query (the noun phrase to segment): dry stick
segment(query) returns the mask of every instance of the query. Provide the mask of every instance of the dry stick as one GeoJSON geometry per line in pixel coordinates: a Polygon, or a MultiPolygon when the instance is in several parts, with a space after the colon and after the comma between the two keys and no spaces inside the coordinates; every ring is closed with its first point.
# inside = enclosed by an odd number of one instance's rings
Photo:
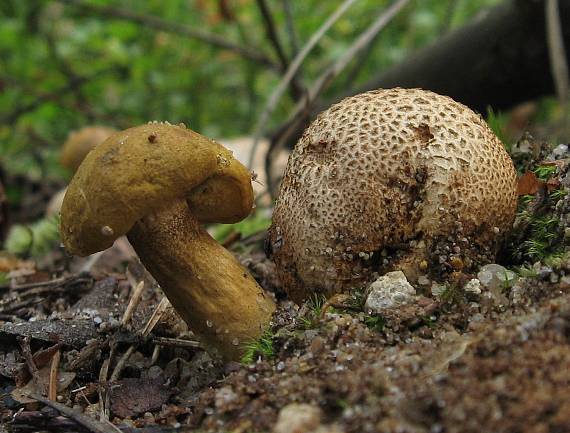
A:
{"type": "Polygon", "coordinates": [[[56,286],[61,285],[66,282],[72,279],[72,277],[60,277],[47,281],[41,282],[29,283],[17,285],[15,284],[11,286],[11,290],[18,291],[32,288],[48,286],[56,286]]]}
{"type": "Polygon", "coordinates": [[[203,346],[200,342],[193,340],[186,340],[174,338],[160,337],[153,337],[152,342],[158,345],[163,346],[185,348],[203,348],[203,346]]]}
{"type": "MultiPolygon", "coordinates": [[[[147,322],[142,332],[142,336],[144,337],[148,336],[170,305],[170,303],[166,297],[164,297],[159,304],[147,322]]],[[[132,344],[127,350],[117,363],[110,378],[111,382],[118,379],[125,365],[129,358],[136,349],[136,345],[132,344]]],[[[138,285],[131,299],[132,300],[138,292],[142,293],[142,287],[144,287],[144,283],[142,280],[138,285]]],[[[125,312],[125,316],[123,316],[123,322],[124,320],[127,312],[125,312]]],[[[132,302],[128,303],[130,307],[132,302]]],[[[140,299],[140,293],[138,296],[140,299]]]]}
{"type": "Polygon", "coordinates": [[[58,372],[60,362],[61,354],[61,348],[55,352],[52,358],[50,369],[49,387],[48,394],[48,398],[53,401],[56,401],[57,397],[58,372]]]}
{"type": "Polygon", "coordinates": [[[292,61],[283,77],[269,98],[255,127],[253,145],[250,154],[248,164],[250,170],[253,166],[253,162],[261,137],[264,133],[267,122],[275,109],[281,97],[291,81],[294,77],[305,59],[318,42],[339,18],[354,4],[356,0],[345,0],[312,36],[307,43],[292,61]]]}
{"type": "Polygon", "coordinates": [[[286,27],[289,38],[290,48],[291,52],[291,56],[296,56],[299,51],[299,45],[296,31],[295,29],[293,13],[292,13],[290,0],[282,0],[283,11],[284,11],[286,27]]]}
{"type": "MultiPolygon", "coordinates": [[[[310,107],[315,101],[325,87],[336,77],[337,77],[357,53],[367,46],[376,36],[397,14],[410,0],[397,0],[383,12],[340,58],[317,79],[305,98],[298,102],[285,124],[289,125],[274,147],[268,151],[272,153],[277,152],[285,143],[292,132],[303,119],[303,114],[309,111],[310,107]]],[[[270,179],[270,173],[266,173],[268,179],[270,179]]],[[[271,192],[271,185],[268,190],[271,192]]],[[[267,158],[271,158],[269,154],[267,158]]]]}
{"type": "Polygon", "coordinates": [[[119,360],[112,373],[110,379],[111,382],[118,380],[119,377],[125,365],[129,358],[134,352],[136,348],[135,344],[131,345],[119,360]]]}
{"type": "Polygon", "coordinates": [[[38,369],[34,360],[31,352],[30,341],[30,336],[20,337],[18,339],[21,348],[22,354],[25,360],[27,368],[32,376],[34,381],[38,386],[41,384],[41,380],[38,369]]]}
{"type": "Polygon", "coordinates": [[[124,313],[121,322],[121,326],[126,326],[131,319],[133,315],[135,309],[139,303],[144,289],[144,281],[140,281],[135,288],[124,313]]]}
{"type": "Polygon", "coordinates": [[[58,0],[59,2],[79,7],[86,10],[97,14],[119,19],[122,19],[137,23],[153,29],[178,34],[207,43],[216,47],[230,51],[240,55],[244,58],[275,69],[279,69],[277,65],[273,62],[258,48],[254,48],[241,46],[218,35],[213,34],[179,23],[168,21],[154,16],[138,14],[129,10],[110,6],[104,6],[93,4],[83,0],[58,0]]]}
{"type": "Polygon", "coordinates": [[[30,394],[29,397],[41,402],[50,407],[57,410],[63,415],[73,420],[93,433],[109,433],[110,431],[108,424],[104,424],[81,413],[67,406],[50,400],[36,394],[30,394]]]}
{"type": "Polygon", "coordinates": [[[562,32],[559,13],[558,0],[547,0],[545,4],[545,9],[549,58],[556,90],[559,101],[562,107],[565,108],[567,103],[570,89],[568,67],[566,60],[566,54],[562,32]]]}
{"type": "Polygon", "coordinates": [[[287,56],[286,56],[279,38],[273,18],[270,10],[267,4],[266,0],[256,0],[257,5],[261,13],[263,20],[267,37],[273,46],[276,54],[284,71],[287,68],[288,62],[287,56]]]}
{"type": "Polygon", "coordinates": [[[108,358],[103,361],[99,374],[99,385],[98,389],[100,410],[100,419],[104,420],[108,418],[107,404],[107,395],[109,395],[106,388],[108,373],[110,362],[114,354],[114,347],[112,347],[108,358]]]}
{"type": "Polygon", "coordinates": [[[150,365],[153,366],[155,365],[158,360],[160,353],[161,346],[159,345],[155,345],[151,358],[150,365]]]}
{"type": "Polygon", "coordinates": [[[144,337],[148,336],[162,317],[167,310],[171,307],[171,305],[167,297],[163,297],[144,327],[142,331],[142,336],[144,337]]]}
{"type": "MultiPolygon", "coordinates": [[[[289,60],[286,55],[280,40],[272,14],[266,0],[256,0],[257,4],[262,16],[267,37],[273,46],[280,63],[282,70],[286,71],[289,65],[289,60]]],[[[290,90],[293,98],[298,98],[303,94],[303,90],[295,76],[291,81],[290,90]]]]}
{"type": "Polygon", "coordinates": [[[302,101],[298,104],[292,117],[295,117],[313,103],[327,85],[342,72],[355,55],[368,45],[375,37],[397,14],[410,0],[397,0],[381,14],[378,17],[374,22],[337,61],[322,74],[316,81],[312,88],[309,90],[306,101],[302,101]]]}

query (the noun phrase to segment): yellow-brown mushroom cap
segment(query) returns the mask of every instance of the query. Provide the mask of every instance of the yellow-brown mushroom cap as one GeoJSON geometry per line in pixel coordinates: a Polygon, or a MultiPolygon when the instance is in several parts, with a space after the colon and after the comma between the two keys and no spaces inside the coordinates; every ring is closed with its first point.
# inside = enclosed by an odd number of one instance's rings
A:
{"type": "Polygon", "coordinates": [[[86,255],[109,248],[116,238],[127,233],[138,220],[151,212],[165,207],[177,200],[186,199],[193,213],[199,221],[230,223],[239,221],[250,214],[253,202],[250,172],[221,145],[185,127],[159,123],[150,123],[115,133],[87,155],[70,184],[63,203],[61,214],[61,230],[63,243],[69,252],[79,255],[86,255]]]}
{"type": "Polygon", "coordinates": [[[462,236],[479,245],[490,244],[504,236],[511,226],[516,211],[516,174],[512,161],[499,140],[479,115],[451,98],[420,89],[397,89],[372,91],[347,98],[320,114],[304,133],[289,159],[274,212],[269,240],[282,282],[291,297],[299,302],[312,290],[329,294],[363,283],[382,264],[386,250],[418,250],[415,267],[434,239],[456,236],[458,226],[462,236]]]}
{"type": "Polygon", "coordinates": [[[73,172],[75,172],[87,154],[99,144],[117,131],[113,128],[101,126],[88,126],[71,133],[63,146],[60,157],[60,164],[73,172]]]}

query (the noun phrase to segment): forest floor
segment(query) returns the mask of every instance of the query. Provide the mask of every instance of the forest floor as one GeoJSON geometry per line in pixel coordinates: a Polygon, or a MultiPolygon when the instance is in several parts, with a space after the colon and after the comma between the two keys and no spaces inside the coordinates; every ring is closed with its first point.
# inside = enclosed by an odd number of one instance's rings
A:
{"type": "Polygon", "coordinates": [[[418,287],[413,302],[379,315],[364,311],[366,288],[328,301],[315,296],[300,307],[287,300],[277,280],[273,263],[263,256],[262,235],[235,241],[232,247],[259,282],[280,303],[271,328],[260,341],[252,343],[243,362],[226,363],[205,351],[168,305],[150,277],[136,261],[127,243],[121,240],[94,263],[67,256],[55,249],[36,261],[5,255],[0,256],[0,272],[7,272],[7,279],[0,283],[0,432],[72,431],[125,432],[205,431],[220,432],[416,432],[420,433],[517,432],[570,432],[570,257],[567,244],[570,209],[568,155],[564,152],[545,165],[541,152],[518,162],[519,166],[538,174],[524,192],[510,259],[500,263],[517,272],[502,285],[480,285],[480,290],[469,290],[464,282],[476,278],[477,274],[461,275],[447,285],[418,287]]]}

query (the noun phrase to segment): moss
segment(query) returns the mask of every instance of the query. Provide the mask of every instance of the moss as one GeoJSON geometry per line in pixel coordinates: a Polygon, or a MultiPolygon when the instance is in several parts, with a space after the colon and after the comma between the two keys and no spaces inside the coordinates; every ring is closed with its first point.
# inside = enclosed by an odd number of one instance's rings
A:
{"type": "Polygon", "coordinates": [[[275,336],[273,332],[268,328],[259,339],[246,343],[245,347],[245,351],[240,361],[244,364],[250,364],[255,362],[260,357],[267,360],[275,357],[275,351],[273,343],[273,340],[275,336]]]}
{"type": "Polygon", "coordinates": [[[556,174],[557,168],[555,165],[539,165],[538,167],[533,170],[533,171],[538,178],[543,181],[546,181],[556,174]]]}
{"type": "Polygon", "coordinates": [[[31,225],[16,225],[11,228],[3,247],[12,254],[24,257],[32,256],[33,257],[39,257],[45,254],[55,247],[60,242],[59,227],[59,216],[53,216],[38,221],[31,225]]]}
{"type": "Polygon", "coordinates": [[[364,318],[364,322],[368,328],[372,330],[377,332],[381,332],[384,328],[386,322],[384,317],[380,315],[368,315],[364,318]]]}

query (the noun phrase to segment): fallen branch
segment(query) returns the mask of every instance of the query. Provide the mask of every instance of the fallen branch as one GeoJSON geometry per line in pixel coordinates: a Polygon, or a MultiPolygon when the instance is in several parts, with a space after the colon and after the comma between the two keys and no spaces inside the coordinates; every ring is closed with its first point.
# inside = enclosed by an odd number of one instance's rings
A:
{"type": "Polygon", "coordinates": [[[30,394],[29,397],[41,402],[48,406],[53,408],[82,426],[94,433],[109,433],[110,429],[109,424],[100,422],[93,419],[67,406],[50,400],[36,394],[30,394]]]}

